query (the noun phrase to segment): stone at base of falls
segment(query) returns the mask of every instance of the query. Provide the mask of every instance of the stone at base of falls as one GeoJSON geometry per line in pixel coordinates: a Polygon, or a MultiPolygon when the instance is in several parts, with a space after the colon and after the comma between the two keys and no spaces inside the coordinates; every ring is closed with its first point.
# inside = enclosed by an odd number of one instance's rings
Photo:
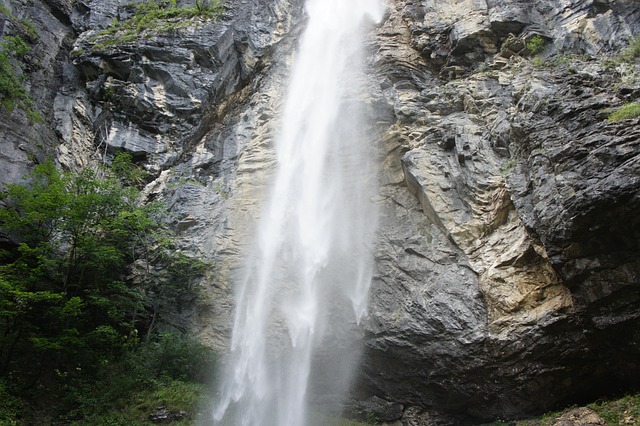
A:
{"type": "Polygon", "coordinates": [[[365,400],[357,401],[352,401],[347,414],[351,417],[365,421],[375,420],[377,422],[392,422],[401,419],[403,412],[403,405],[396,402],[388,401],[377,396],[373,396],[365,400]]]}
{"type": "Polygon", "coordinates": [[[553,426],[602,426],[607,424],[607,422],[593,410],[587,407],[580,407],[567,412],[558,418],[553,424],[553,426]]]}
{"type": "Polygon", "coordinates": [[[188,413],[184,411],[176,411],[170,410],[165,407],[158,407],[155,412],[150,414],[148,417],[151,422],[160,424],[161,423],[171,423],[182,419],[186,417],[188,413]]]}

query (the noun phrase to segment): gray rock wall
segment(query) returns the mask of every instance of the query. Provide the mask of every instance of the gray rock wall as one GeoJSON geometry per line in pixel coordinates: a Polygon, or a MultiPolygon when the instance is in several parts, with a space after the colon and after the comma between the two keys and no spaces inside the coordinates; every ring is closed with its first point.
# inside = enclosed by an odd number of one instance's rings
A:
{"type": "Polygon", "coordinates": [[[17,2],[2,0],[0,4],[7,13],[0,13],[0,34],[4,36],[20,36],[31,49],[24,59],[21,71],[17,71],[17,75],[26,78],[24,85],[34,101],[34,107],[42,116],[42,121],[30,122],[22,109],[16,107],[12,112],[2,108],[0,115],[0,169],[2,173],[1,183],[18,183],[34,161],[42,161],[53,154],[53,148],[58,142],[54,124],[54,104],[61,85],[65,49],[72,41],[73,34],[62,14],[62,21],[58,16],[58,9],[53,2],[35,0],[31,2],[17,2]],[[27,27],[35,29],[37,35],[28,34],[27,27]]]}
{"type": "MultiPolygon", "coordinates": [[[[607,63],[605,57],[582,56],[617,52],[637,30],[638,10],[631,2],[529,2],[391,2],[388,21],[376,31],[376,58],[385,97],[393,107],[397,119],[385,136],[384,178],[378,269],[373,289],[363,384],[373,394],[459,416],[467,413],[471,418],[510,417],[537,412],[615,387],[638,384],[638,312],[638,166],[638,120],[607,123],[608,110],[636,98],[638,85],[637,65],[607,63]],[[535,33],[546,39],[547,47],[534,67],[525,44],[535,33]]],[[[452,422],[465,422],[463,415],[452,422]]]]}
{"type": "MultiPolygon", "coordinates": [[[[386,19],[371,32],[367,101],[371,108],[372,134],[378,134],[380,227],[376,252],[376,269],[362,343],[367,347],[354,397],[387,412],[387,422],[402,417],[405,424],[461,423],[540,412],[562,404],[639,382],[640,303],[638,119],[608,123],[608,111],[640,96],[638,65],[611,60],[640,29],[640,12],[635,1],[548,0],[539,2],[466,0],[457,2],[389,0],[386,19]],[[545,50],[533,61],[526,43],[536,34],[546,41],[545,50]]],[[[233,0],[218,20],[195,19],[170,30],[150,29],[122,43],[109,44],[99,31],[131,12],[124,0],[4,2],[18,17],[29,17],[42,34],[33,51],[37,61],[27,81],[45,120],[30,126],[19,111],[0,116],[2,182],[15,182],[34,160],[53,152],[62,166],[76,169],[107,160],[118,150],[129,151],[152,174],[142,198],[165,200],[185,251],[212,262],[213,268],[201,284],[201,297],[174,322],[222,351],[230,333],[234,276],[238,274],[275,166],[273,147],[291,56],[304,21],[302,0],[233,0]]]]}

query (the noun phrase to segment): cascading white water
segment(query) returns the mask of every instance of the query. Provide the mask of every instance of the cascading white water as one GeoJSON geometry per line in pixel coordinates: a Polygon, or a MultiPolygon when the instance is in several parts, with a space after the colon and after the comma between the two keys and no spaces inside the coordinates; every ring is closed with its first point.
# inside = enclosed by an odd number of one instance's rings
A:
{"type": "Polygon", "coordinates": [[[214,415],[214,423],[249,426],[301,426],[307,424],[306,401],[314,376],[323,376],[323,392],[344,392],[354,358],[352,350],[328,349],[331,345],[346,346],[339,336],[365,315],[372,270],[372,246],[376,217],[372,199],[376,188],[371,135],[366,134],[362,117],[363,37],[367,22],[381,20],[383,11],[382,0],[307,0],[309,20],[294,63],[277,146],[278,168],[270,199],[263,211],[253,255],[248,256],[245,278],[238,286],[236,310],[228,371],[214,415]],[[321,366],[322,373],[313,372],[315,364],[321,366]]]}

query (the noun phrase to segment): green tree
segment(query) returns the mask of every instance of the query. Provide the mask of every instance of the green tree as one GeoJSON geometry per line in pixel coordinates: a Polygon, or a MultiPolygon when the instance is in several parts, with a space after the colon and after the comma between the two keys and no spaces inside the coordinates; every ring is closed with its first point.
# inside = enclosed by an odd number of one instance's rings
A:
{"type": "Polygon", "coordinates": [[[14,249],[3,251],[0,260],[0,374],[20,377],[24,386],[29,386],[46,377],[92,374],[99,367],[115,360],[127,349],[137,345],[140,335],[146,335],[157,326],[158,307],[170,305],[190,291],[189,280],[201,271],[203,264],[177,252],[173,235],[158,218],[161,208],[157,205],[140,206],[135,202],[138,192],[134,187],[123,185],[139,182],[141,175],[130,166],[130,158],[116,157],[113,169],[74,173],[58,171],[52,162],[36,166],[25,185],[8,185],[0,212],[0,227],[20,242],[14,249]],[[153,269],[165,270],[175,265],[188,273],[179,276],[169,274],[174,281],[169,283],[151,273],[153,269]],[[131,279],[132,264],[143,265],[147,272],[135,280],[131,279]]]}

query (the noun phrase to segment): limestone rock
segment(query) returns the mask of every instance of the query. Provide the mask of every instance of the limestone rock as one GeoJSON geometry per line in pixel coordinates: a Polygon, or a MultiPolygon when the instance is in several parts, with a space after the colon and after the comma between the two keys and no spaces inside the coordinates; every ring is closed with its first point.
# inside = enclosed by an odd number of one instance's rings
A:
{"type": "Polygon", "coordinates": [[[375,420],[376,423],[385,422],[393,422],[399,420],[402,416],[403,412],[403,408],[401,404],[388,401],[385,400],[376,396],[374,396],[366,400],[355,402],[350,408],[351,413],[349,415],[366,421],[375,420]]]}
{"type": "Polygon", "coordinates": [[[400,50],[385,55],[387,46],[396,46],[401,28],[392,33],[383,25],[378,32],[380,80],[393,82],[383,93],[395,109],[397,120],[384,137],[385,166],[385,179],[391,184],[400,165],[409,194],[402,195],[403,188],[383,186],[378,268],[373,287],[362,383],[373,394],[459,415],[453,422],[464,422],[463,413],[475,418],[506,417],[544,410],[578,395],[575,390],[602,388],[607,376],[628,384],[639,377],[635,362],[638,318],[638,239],[636,229],[637,122],[612,124],[606,122],[606,110],[625,101],[611,88],[626,72],[605,67],[602,62],[574,60],[574,64],[535,70],[523,57],[522,48],[514,48],[501,71],[477,71],[463,79],[440,82],[437,77],[458,78],[497,52],[494,48],[513,33],[539,32],[570,51],[591,52],[609,42],[606,32],[616,32],[620,44],[608,44],[607,49],[622,45],[630,33],[616,24],[603,33],[566,31],[561,24],[570,16],[587,27],[601,18],[638,26],[637,18],[629,10],[583,2],[565,10],[553,2],[537,3],[532,11],[509,2],[466,2],[459,8],[442,3],[403,7],[396,1],[386,22],[404,22],[425,64],[412,72],[400,73],[414,53],[400,50]],[[631,377],[625,380],[611,364],[601,362],[602,357],[621,360],[631,377]],[[604,329],[630,337],[629,344],[605,338],[604,329]],[[412,234],[402,227],[419,230],[412,234]]]}
{"type": "Polygon", "coordinates": [[[599,416],[594,410],[586,407],[580,407],[569,411],[558,418],[553,424],[555,426],[592,426],[607,425],[606,421],[599,416]]]}

